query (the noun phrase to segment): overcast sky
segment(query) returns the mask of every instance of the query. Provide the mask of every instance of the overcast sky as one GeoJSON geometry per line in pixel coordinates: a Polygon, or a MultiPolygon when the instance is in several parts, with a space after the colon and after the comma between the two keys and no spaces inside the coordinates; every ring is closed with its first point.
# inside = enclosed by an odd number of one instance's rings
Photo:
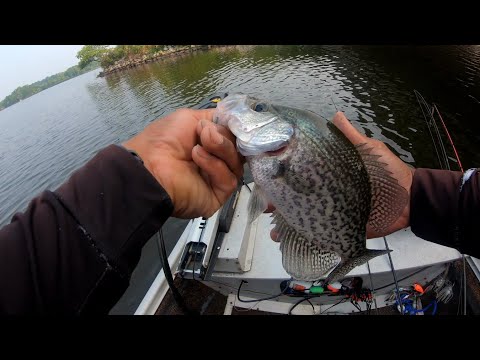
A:
{"type": "Polygon", "coordinates": [[[0,45],[0,102],[14,90],[19,86],[29,84],[40,80],[48,76],[61,72],[78,63],[76,55],[83,45],[0,45]]]}

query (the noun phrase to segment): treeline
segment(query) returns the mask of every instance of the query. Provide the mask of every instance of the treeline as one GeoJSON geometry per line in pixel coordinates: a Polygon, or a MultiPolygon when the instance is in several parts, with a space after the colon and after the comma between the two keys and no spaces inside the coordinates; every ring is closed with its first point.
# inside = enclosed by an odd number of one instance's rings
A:
{"type": "Polygon", "coordinates": [[[118,45],[114,47],[106,45],[86,45],[77,53],[77,57],[79,60],[79,66],[81,67],[86,66],[93,61],[98,61],[103,69],[113,65],[118,61],[141,57],[147,55],[147,56],[168,51],[174,50],[177,48],[191,47],[195,45],[118,45]]]}
{"type": "Polygon", "coordinates": [[[19,87],[16,89],[2,101],[0,103],[0,110],[1,110],[29,97],[41,91],[56,85],[60,83],[90,71],[100,66],[99,63],[94,61],[82,68],[78,65],[72,66],[65,71],[45,78],[32,84],[19,87]]]}

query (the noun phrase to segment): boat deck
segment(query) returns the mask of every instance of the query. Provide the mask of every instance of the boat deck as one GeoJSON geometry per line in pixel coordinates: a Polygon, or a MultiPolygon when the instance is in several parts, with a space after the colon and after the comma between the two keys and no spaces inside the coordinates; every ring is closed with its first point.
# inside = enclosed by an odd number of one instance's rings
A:
{"type": "MultiPolygon", "coordinates": [[[[184,279],[177,277],[174,282],[179,292],[183,297],[188,308],[195,311],[201,315],[223,315],[227,305],[228,297],[220,293],[205,285],[200,281],[189,279],[184,279]]],[[[475,276],[474,272],[467,263],[466,265],[467,287],[467,315],[480,315],[480,284],[475,276]]],[[[457,315],[461,313],[461,308],[462,304],[459,294],[460,287],[457,285],[454,298],[448,304],[438,303],[437,315],[457,315]]],[[[171,290],[169,290],[154,315],[183,315],[182,311],[176,304],[172,295],[171,290]]],[[[231,315],[280,315],[277,313],[269,312],[252,309],[252,304],[243,305],[237,301],[232,310],[231,315]]],[[[463,264],[462,260],[458,260],[453,263],[451,276],[449,278],[458,283],[463,275],[463,264]]],[[[396,316],[401,314],[392,306],[387,306],[376,309],[373,306],[370,315],[387,315],[396,316]]],[[[367,315],[365,311],[360,312],[354,311],[347,315],[367,315]]],[[[433,297],[425,295],[424,302],[427,303],[431,301],[433,297]]]]}
{"type": "MultiPolygon", "coordinates": [[[[173,272],[181,266],[183,255],[188,254],[188,244],[210,244],[203,262],[207,269],[205,274],[201,276],[198,267],[202,262],[197,260],[196,280],[192,280],[192,271],[179,270],[183,277],[177,275],[175,282],[188,307],[195,310],[200,314],[245,314],[269,312],[286,313],[301,297],[283,295],[270,301],[264,300],[247,303],[240,302],[236,295],[241,284],[241,298],[256,300],[279,294],[281,282],[290,278],[282,267],[279,245],[271,240],[269,234],[272,227],[270,214],[263,214],[251,224],[246,223],[247,202],[251,193],[243,187],[236,198],[230,231],[223,233],[218,229],[218,214],[206,220],[198,219],[191,221],[168,258],[173,272]]],[[[390,249],[396,275],[400,286],[410,286],[416,282],[424,285],[443,273],[448,263],[458,264],[451,267],[448,276],[456,285],[454,289],[456,302],[452,301],[445,306],[439,306],[438,311],[442,313],[457,314],[461,308],[458,304],[459,298],[460,280],[463,276],[463,261],[460,253],[453,249],[422,240],[414,235],[410,229],[405,229],[385,237],[390,249]]],[[[397,312],[388,298],[395,287],[392,268],[389,258],[385,255],[369,261],[370,268],[365,264],[354,269],[348,275],[362,278],[364,287],[376,289],[375,294],[378,307],[392,310],[393,315],[397,312]]],[[[182,312],[175,303],[161,270],[138,309],[136,314],[181,314],[182,312]]],[[[339,295],[328,294],[319,298],[311,299],[316,313],[324,312],[351,314],[359,311],[348,302],[343,303],[330,310],[326,309],[342,299],[339,295]]],[[[479,283],[474,271],[470,267],[470,262],[466,262],[468,269],[467,274],[468,294],[469,302],[479,303],[480,296],[479,283]]],[[[385,249],[384,238],[368,240],[367,244],[368,248],[385,249]]],[[[306,302],[295,309],[297,313],[312,314],[312,306],[306,302]]],[[[473,306],[470,313],[479,313],[473,306]]],[[[389,313],[387,309],[382,309],[381,313],[389,313]]],[[[360,310],[366,310],[365,302],[360,310]]],[[[372,312],[376,312],[372,304],[372,312]]]]}

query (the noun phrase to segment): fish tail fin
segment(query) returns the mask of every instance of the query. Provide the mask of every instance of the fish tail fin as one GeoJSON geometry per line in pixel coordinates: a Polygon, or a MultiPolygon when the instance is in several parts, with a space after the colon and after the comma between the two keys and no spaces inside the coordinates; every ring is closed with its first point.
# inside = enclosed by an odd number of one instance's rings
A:
{"type": "Polygon", "coordinates": [[[347,259],[346,261],[342,261],[327,277],[324,284],[332,283],[342,279],[354,268],[361,265],[374,258],[378,256],[385,255],[393,250],[379,250],[365,249],[361,254],[353,258],[347,259]]]}

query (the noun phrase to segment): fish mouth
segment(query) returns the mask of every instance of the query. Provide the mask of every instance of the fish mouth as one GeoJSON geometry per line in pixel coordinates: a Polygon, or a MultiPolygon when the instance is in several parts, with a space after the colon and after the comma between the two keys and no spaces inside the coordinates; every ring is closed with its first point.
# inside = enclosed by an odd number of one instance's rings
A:
{"type": "Polygon", "coordinates": [[[276,150],[266,152],[265,154],[269,156],[277,156],[283,153],[287,150],[288,145],[285,145],[276,150]]]}
{"type": "Polygon", "coordinates": [[[288,141],[281,140],[268,143],[259,144],[244,142],[241,139],[237,138],[237,147],[239,152],[244,156],[257,156],[261,155],[274,156],[281,154],[287,150],[289,143],[288,141]]]}

